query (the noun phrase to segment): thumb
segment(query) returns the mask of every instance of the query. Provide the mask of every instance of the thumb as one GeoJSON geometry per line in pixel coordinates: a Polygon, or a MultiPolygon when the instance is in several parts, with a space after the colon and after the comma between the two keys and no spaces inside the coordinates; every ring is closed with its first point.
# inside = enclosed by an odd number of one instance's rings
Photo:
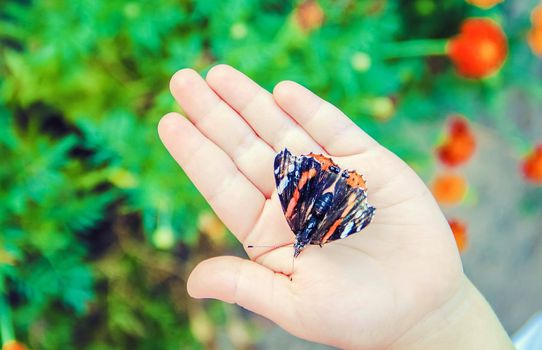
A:
{"type": "Polygon", "coordinates": [[[222,256],[206,260],[198,264],[190,274],[187,284],[188,293],[195,298],[209,298],[218,299],[230,303],[235,303],[245,308],[261,315],[284,327],[291,323],[294,312],[289,278],[284,275],[277,273],[253,261],[231,256],[222,256]]]}

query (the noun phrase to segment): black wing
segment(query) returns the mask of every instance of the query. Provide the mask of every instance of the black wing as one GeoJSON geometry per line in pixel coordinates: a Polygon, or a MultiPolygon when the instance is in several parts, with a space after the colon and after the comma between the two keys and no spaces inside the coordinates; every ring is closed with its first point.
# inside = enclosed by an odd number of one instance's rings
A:
{"type": "Polygon", "coordinates": [[[293,155],[286,149],[277,154],[275,158],[274,167],[274,172],[277,190],[283,211],[287,221],[290,227],[295,234],[301,230],[306,219],[304,216],[310,203],[302,202],[308,197],[305,192],[312,192],[315,184],[315,177],[320,170],[319,164],[304,156],[299,156],[293,155]]]}
{"type": "Polygon", "coordinates": [[[341,239],[358,232],[369,224],[373,217],[376,209],[368,203],[366,192],[367,188],[364,180],[362,176],[354,171],[343,171],[335,185],[333,194],[333,200],[328,211],[319,224],[311,240],[311,244],[323,244],[334,240],[341,239]]]}
{"type": "Polygon", "coordinates": [[[311,244],[321,244],[345,237],[361,230],[370,222],[374,214],[375,209],[367,202],[365,181],[361,175],[353,171],[343,171],[329,158],[322,155],[312,154],[297,156],[285,149],[275,156],[274,171],[277,191],[285,217],[292,231],[297,235],[304,227],[311,214],[314,203],[324,192],[333,192],[333,198],[328,211],[320,221],[314,234],[311,238],[311,244]]]}
{"type": "Polygon", "coordinates": [[[310,214],[315,201],[322,193],[332,186],[338,176],[339,168],[334,165],[329,158],[313,154],[297,156],[292,154],[286,149],[277,154],[275,158],[274,167],[274,172],[277,190],[283,211],[290,227],[295,234],[302,230],[310,214]],[[322,162],[322,159],[330,160],[331,164],[322,162]]]}

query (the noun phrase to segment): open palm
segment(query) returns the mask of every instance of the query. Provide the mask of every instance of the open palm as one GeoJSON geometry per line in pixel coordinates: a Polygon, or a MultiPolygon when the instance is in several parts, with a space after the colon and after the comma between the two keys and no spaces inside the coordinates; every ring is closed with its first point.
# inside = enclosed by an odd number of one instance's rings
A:
{"type": "Polygon", "coordinates": [[[223,64],[212,68],[204,79],[191,69],[178,71],[171,80],[171,91],[189,119],[170,112],[159,123],[159,134],[166,147],[198,188],[217,214],[243,245],[268,246],[246,250],[251,260],[225,256],[210,259],[199,264],[191,274],[188,284],[189,293],[195,298],[214,298],[238,304],[272,320],[294,335],[310,340],[340,347],[366,349],[392,348],[408,333],[436,315],[459,291],[463,275],[460,260],[448,225],[429,191],[419,178],[405,163],[366,134],[338,109],[298,84],[288,81],[279,83],[271,94],[237,70],[223,64]],[[286,147],[295,154],[314,152],[329,155],[342,168],[354,169],[363,174],[368,183],[368,201],[377,208],[375,218],[364,230],[347,238],[329,243],[323,247],[309,246],[297,257],[292,271],[292,260],[294,235],[286,223],[274,186],[273,161],[276,152],[286,147]]]}

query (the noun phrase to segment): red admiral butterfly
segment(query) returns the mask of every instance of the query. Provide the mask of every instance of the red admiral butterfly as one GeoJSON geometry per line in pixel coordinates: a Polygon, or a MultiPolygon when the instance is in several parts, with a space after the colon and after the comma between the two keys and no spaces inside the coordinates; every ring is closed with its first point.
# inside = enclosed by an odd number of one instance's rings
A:
{"type": "Polygon", "coordinates": [[[307,244],[316,244],[321,245],[335,240],[344,238],[361,230],[371,222],[376,209],[367,202],[367,187],[363,176],[354,171],[342,170],[331,159],[320,154],[292,155],[286,148],[276,155],[274,163],[274,172],[277,190],[285,217],[296,238],[294,246],[294,257],[297,257],[307,244]]]}

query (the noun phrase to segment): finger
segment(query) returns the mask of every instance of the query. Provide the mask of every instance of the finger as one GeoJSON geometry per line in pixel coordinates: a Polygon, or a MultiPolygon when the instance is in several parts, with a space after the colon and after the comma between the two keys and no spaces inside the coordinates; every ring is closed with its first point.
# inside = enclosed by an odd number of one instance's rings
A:
{"type": "Polygon", "coordinates": [[[236,167],[230,158],[222,150],[203,135],[186,119],[175,113],[170,113],[162,118],[158,127],[160,138],[172,156],[183,169],[223,222],[237,237],[242,243],[246,235],[250,232],[257,221],[264,206],[265,200],[264,196],[236,167]]]}
{"type": "Polygon", "coordinates": [[[242,73],[227,65],[217,65],[208,72],[206,79],[208,84],[215,92],[244,118],[256,133],[277,151],[287,147],[296,153],[317,152],[321,151],[321,147],[298,125],[285,113],[277,106],[271,94],[242,73]]]}
{"type": "Polygon", "coordinates": [[[271,170],[275,153],[273,149],[257,136],[248,124],[212,90],[198,73],[191,69],[184,69],[177,72],[172,78],[170,84],[170,89],[176,100],[193,123],[204,135],[225,151],[234,162],[242,173],[263,193],[268,197],[274,189],[274,182],[271,170]]]}
{"type": "MultiPolygon", "coordinates": [[[[281,273],[293,279],[297,278],[294,276],[296,263],[297,261],[298,265],[300,260],[294,258],[294,252],[293,243],[288,245],[284,245],[278,248],[276,248],[262,255],[251,258],[251,260],[276,272],[281,273]]],[[[313,246],[306,248],[307,250],[313,246]]]]}
{"type": "Polygon", "coordinates": [[[276,273],[252,261],[230,256],[223,256],[206,260],[197,265],[190,275],[187,284],[188,293],[195,298],[209,298],[218,299],[230,303],[235,303],[247,309],[266,317],[285,328],[291,328],[294,318],[289,278],[284,275],[276,273]]]}
{"type": "Polygon", "coordinates": [[[278,105],[302,126],[307,133],[327,151],[330,155],[341,156],[351,155],[365,151],[376,145],[376,141],[369,136],[364,132],[350,119],[337,108],[331,104],[325,101],[304,87],[292,81],[283,81],[276,85],[273,92],[274,98],[278,105]]]}
{"type": "MultiPolygon", "coordinates": [[[[271,198],[267,200],[258,221],[244,241],[245,249],[252,260],[256,260],[267,253],[281,247],[285,247],[289,246],[289,251],[293,257],[293,244],[295,236],[285,219],[281,205],[276,192],[274,192],[271,198]]],[[[287,271],[281,267],[273,270],[282,272],[287,271]]],[[[269,267],[270,265],[263,264],[269,267]]]]}

